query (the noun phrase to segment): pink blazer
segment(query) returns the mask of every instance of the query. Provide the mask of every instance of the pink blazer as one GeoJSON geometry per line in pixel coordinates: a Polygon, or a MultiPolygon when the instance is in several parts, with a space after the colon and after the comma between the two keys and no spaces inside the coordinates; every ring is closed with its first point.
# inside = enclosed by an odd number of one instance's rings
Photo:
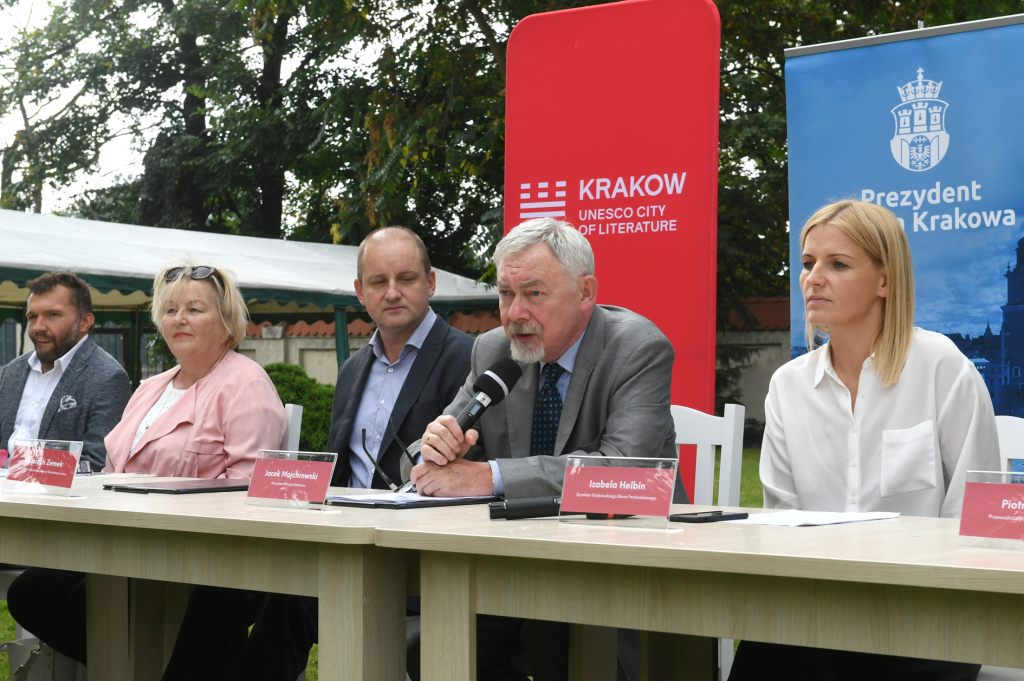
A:
{"type": "Polygon", "coordinates": [[[272,382],[262,367],[252,360],[230,350],[217,367],[192,387],[142,435],[133,455],[131,449],[133,439],[142,420],[180,370],[178,366],[142,382],[126,407],[120,422],[105,438],[107,453],[105,471],[201,478],[250,478],[259,449],[279,449],[286,425],[284,408],[272,382]]]}

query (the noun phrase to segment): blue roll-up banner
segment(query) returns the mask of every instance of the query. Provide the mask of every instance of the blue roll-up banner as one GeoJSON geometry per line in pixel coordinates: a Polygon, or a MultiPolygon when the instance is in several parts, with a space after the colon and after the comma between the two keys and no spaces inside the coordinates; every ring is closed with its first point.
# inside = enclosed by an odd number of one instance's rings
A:
{"type": "Polygon", "coordinates": [[[853,198],[878,203],[891,209],[903,224],[913,252],[916,287],[915,325],[947,335],[975,363],[987,383],[996,413],[1024,416],[1024,158],[1024,15],[787,51],[786,78],[789,157],[790,227],[791,342],[793,357],[806,352],[803,303],[799,283],[801,264],[799,236],[803,224],[820,207],[838,199],[853,198]]]}

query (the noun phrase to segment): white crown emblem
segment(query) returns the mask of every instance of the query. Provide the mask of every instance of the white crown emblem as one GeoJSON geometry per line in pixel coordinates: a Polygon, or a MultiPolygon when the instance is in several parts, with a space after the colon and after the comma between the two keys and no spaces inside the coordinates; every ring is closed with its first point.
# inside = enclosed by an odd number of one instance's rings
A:
{"type": "Polygon", "coordinates": [[[893,156],[902,167],[917,172],[929,170],[940,162],[948,149],[949,137],[944,128],[944,117],[948,104],[938,98],[943,83],[923,79],[923,69],[919,68],[917,80],[898,88],[902,103],[892,109],[896,127],[895,133],[890,143],[893,156]]]}

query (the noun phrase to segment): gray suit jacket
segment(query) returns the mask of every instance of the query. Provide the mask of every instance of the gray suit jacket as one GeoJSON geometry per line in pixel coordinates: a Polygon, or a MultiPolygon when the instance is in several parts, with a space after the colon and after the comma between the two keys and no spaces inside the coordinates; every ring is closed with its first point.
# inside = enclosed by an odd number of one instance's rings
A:
{"type": "MultiPolygon", "coordinates": [[[[539,363],[522,365],[525,373],[504,401],[486,411],[476,426],[482,437],[467,455],[470,460],[498,460],[507,499],[560,495],[565,471],[565,456],[573,454],[678,458],[671,410],[671,381],[674,353],[672,345],[654,323],[622,307],[597,306],[581,343],[565,399],[552,456],[530,457],[534,405],[538,391],[539,363]]],[[[510,343],[502,327],[478,336],[473,346],[472,369],[454,402],[443,413],[456,416],[473,396],[472,387],[478,376],[498,360],[510,356],[510,343]]],[[[682,483],[676,479],[675,503],[688,502],[682,483]]],[[[403,479],[408,479],[411,466],[403,461],[403,479]]]]}
{"type": "MultiPolygon", "coordinates": [[[[82,457],[92,462],[94,470],[102,469],[106,459],[105,437],[120,420],[131,393],[129,378],[117,360],[96,345],[90,336],[80,347],[55,388],[45,410],[40,424],[39,437],[57,440],[83,441],[82,457]]],[[[0,448],[6,449],[14,428],[18,409],[30,370],[27,352],[6,365],[0,380],[0,448]]]]}

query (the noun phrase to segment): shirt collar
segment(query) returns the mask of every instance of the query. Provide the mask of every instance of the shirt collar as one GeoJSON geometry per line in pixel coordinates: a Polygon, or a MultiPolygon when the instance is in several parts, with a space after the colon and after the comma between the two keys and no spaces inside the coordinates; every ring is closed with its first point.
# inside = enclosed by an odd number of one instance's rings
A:
{"type": "MultiPolygon", "coordinates": [[[[78,350],[88,337],[87,333],[64,355],[54,361],[53,370],[59,370],[60,374],[68,367],[78,350]]],[[[36,351],[33,351],[29,357],[28,362],[31,369],[36,371],[42,374],[42,367],[36,351]]]]}
{"type": "MultiPolygon", "coordinates": [[[[583,331],[571,347],[565,351],[555,362],[561,366],[565,371],[571,374],[573,370],[574,366],[582,340],[585,335],[587,326],[583,331]]],[[[540,372],[542,372],[548,363],[540,362],[540,372]]]]}
{"type": "MultiPolygon", "coordinates": [[[[405,345],[399,359],[404,356],[410,346],[420,350],[437,318],[436,313],[428,307],[427,313],[405,345]]],[[[382,338],[381,340],[379,329],[376,329],[370,341],[374,352],[378,359],[386,360],[382,338]]]]}
{"type": "MultiPolygon", "coordinates": [[[[813,386],[817,388],[826,374],[830,376],[838,383],[842,385],[842,382],[838,376],[831,361],[830,344],[826,341],[824,345],[819,349],[821,354],[818,358],[815,373],[813,386]]],[[[873,359],[875,355],[873,352],[865,361],[862,368],[873,369],[873,359]]]]}

